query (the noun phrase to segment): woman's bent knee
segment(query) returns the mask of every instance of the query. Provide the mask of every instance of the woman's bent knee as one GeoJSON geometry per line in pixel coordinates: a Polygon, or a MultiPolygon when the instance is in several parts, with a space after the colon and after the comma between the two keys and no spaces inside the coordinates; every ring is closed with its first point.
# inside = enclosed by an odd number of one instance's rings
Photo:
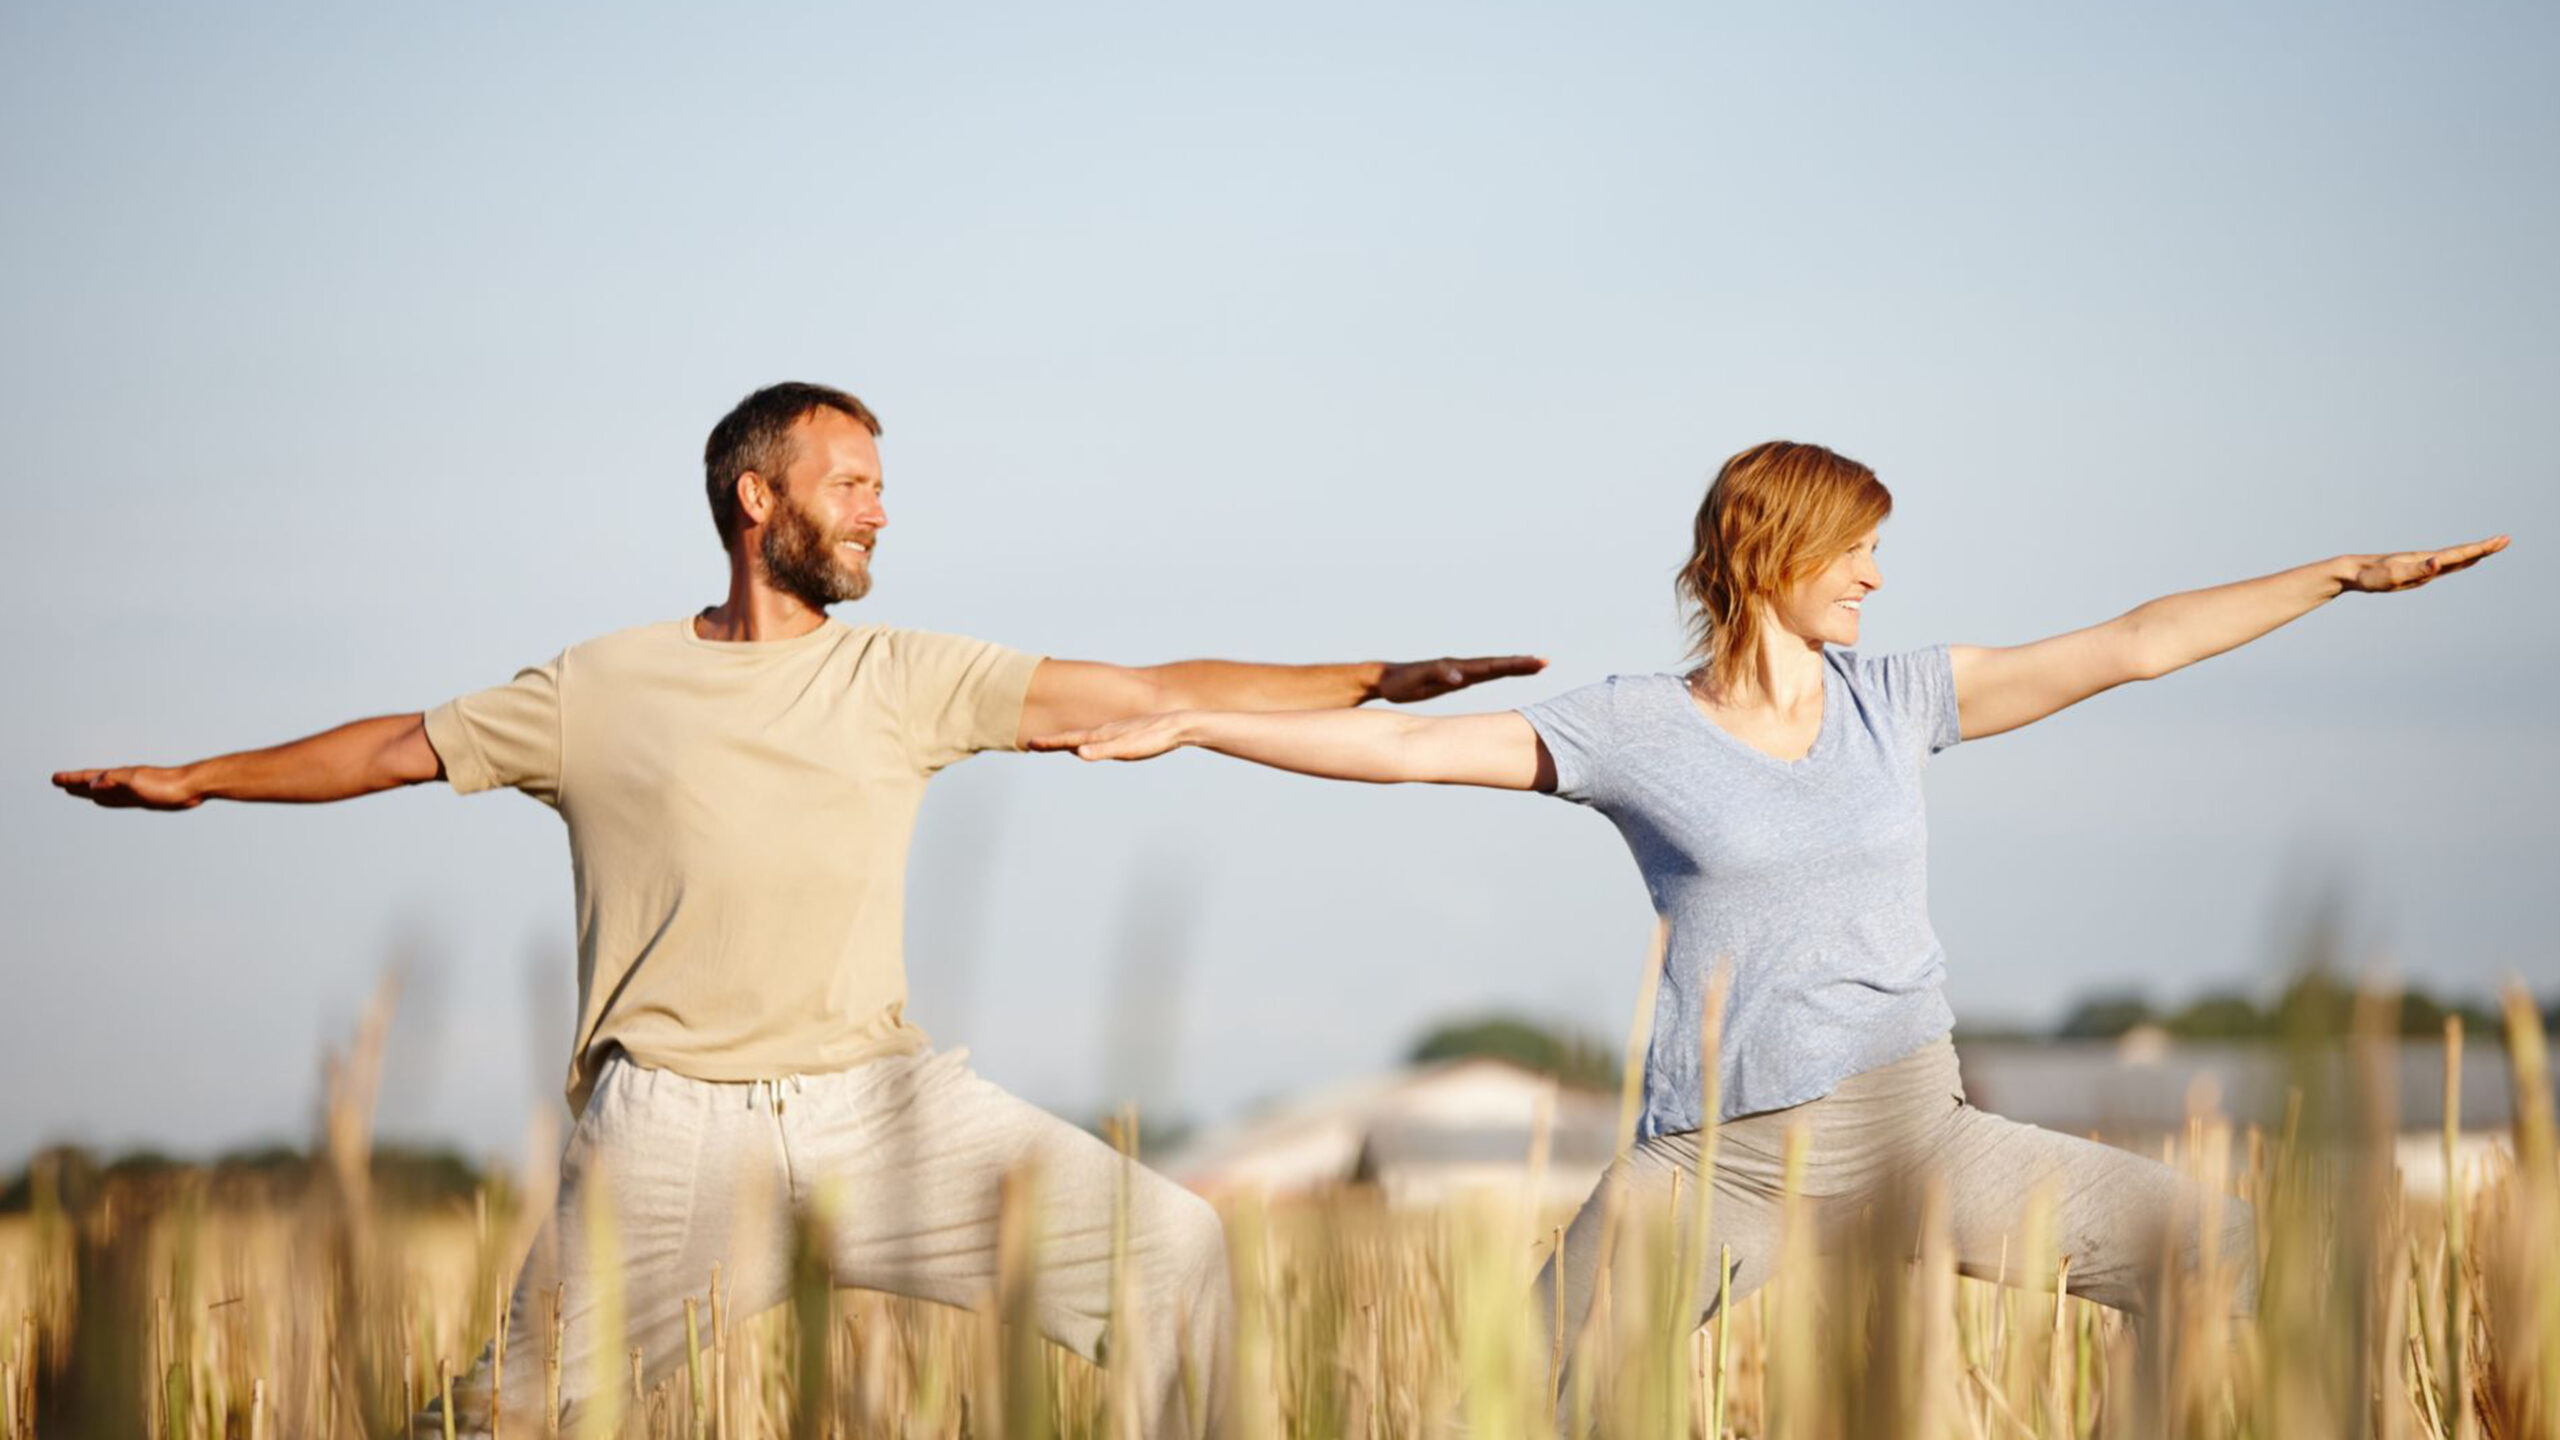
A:
{"type": "Polygon", "coordinates": [[[2220,1265],[2232,1286],[2231,1309],[2234,1314],[2248,1316],[2255,1315],[2257,1298],[2257,1231],[2254,1209],[2245,1200],[2226,1198],[2220,1241],[2220,1265]]]}

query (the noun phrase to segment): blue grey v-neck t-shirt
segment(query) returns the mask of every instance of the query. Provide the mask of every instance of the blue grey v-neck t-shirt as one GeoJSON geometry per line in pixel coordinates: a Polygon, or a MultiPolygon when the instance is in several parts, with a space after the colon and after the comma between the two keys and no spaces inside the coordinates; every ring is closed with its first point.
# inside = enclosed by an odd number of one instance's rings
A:
{"type": "Polygon", "coordinates": [[[1880,657],[1827,648],[1822,725],[1803,759],[1782,762],[1725,731],[1696,706],[1681,675],[1618,676],[1521,709],[1555,759],[1558,795],[1607,815],[1629,844],[1668,936],[1644,1077],[1642,1136],[1697,1130],[1704,1124],[1701,1031],[1705,994],[1718,957],[1729,957],[1732,976],[1721,1043],[1721,1120],[1816,1100],[1850,1076],[1903,1057],[1953,1028],[1943,991],[1944,955],[1928,921],[1921,771],[1929,757],[1959,741],[1956,696],[1946,647],[1880,657]]]}

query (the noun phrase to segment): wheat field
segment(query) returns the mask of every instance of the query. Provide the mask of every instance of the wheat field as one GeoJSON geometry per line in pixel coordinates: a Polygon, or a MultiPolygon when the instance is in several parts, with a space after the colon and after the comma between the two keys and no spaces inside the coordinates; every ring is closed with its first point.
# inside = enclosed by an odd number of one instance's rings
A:
{"type": "MultiPolygon", "coordinates": [[[[2163,1271],[2151,1317],[2140,1322],[2054,1291],[2067,1272],[2046,1215],[2021,1215],[2006,1286],[1957,1275],[1927,1192],[1818,1249],[1812,1224],[1793,1226],[1777,1280],[1695,1331],[1678,1322],[1706,1298],[1661,1279],[1693,1273],[1672,1214],[1614,1216],[1613,1259],[1585,1336],[1542,1334],[1529,1284],[1564,1219],[1489,1193],[1436,1212],[1395,1211],[1357,1188],[1298,1203],[1226,1207],[1239,1317],[1227,1429],[1241,1440],[1451,1436],[1774,1437],[2423,1437],[2560,1440],[2560,1177],[2542,1029],[2519,995],[2504,1037],[2519,1097],[2512,1144],[2444,1205],[2411,1201],[2390,1165],[2393,1098],[2364,1078],[2337,1095],[2302,1093],[2272,1134],[2197,1113],[2168,1156],[2213,1189],[2258,1207],[2262,1304],[2252,1319],[2227,1316],[2211,1277],[2163,1271]],[[1565,1344],[1582,1346],[1571,1386],[1557,1383],[1565,1344]]],[[[0,1440],[30,1436],[345,1437],[397,1434],[492,1338],[529,1221],[504,1183],[486,1183],[469,1206],[402,1206],[371,1192],[362,1121],[371,1099],[358,1062],[334,1067],[331,1115],[314,1181],[295,1195],[226,1196],[184,1170],[65,1201],[39,1173],[32,1210],[0,1221],[0,1440]]],[[[691,1351],[662,1383],[643,1388],[636,1355],[573,1433],[643,1437],[1115,1437],[1137,1433],[1110,1371],[1044,1345],[1024,1324],[1038,1263],[1015,1214],[996,1290],[971,1311],[830,1288],[813,1268],[787,1304],[761,1315],[730,1314],[717,1275],[704,1276],[691,1351]]],[[[2387,1025],[2343,1037],[2353,1077],[2389,1076],[2387,1025]]]]}

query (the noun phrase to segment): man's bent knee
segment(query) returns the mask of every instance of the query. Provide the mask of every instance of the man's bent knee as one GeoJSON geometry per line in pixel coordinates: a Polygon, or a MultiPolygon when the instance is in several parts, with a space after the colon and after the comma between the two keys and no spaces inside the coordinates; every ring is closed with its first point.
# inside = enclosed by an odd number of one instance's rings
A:
{"type": "Polygon", "coordinates": [[[1222,1287],[1229,1262],[1222,1220],[1213,1206],[1199,1195],[1183,1190],[1171,1208],[1170,1248],[1179,1270],[1187,1274],[1214,1273],[1222,1287]]]}

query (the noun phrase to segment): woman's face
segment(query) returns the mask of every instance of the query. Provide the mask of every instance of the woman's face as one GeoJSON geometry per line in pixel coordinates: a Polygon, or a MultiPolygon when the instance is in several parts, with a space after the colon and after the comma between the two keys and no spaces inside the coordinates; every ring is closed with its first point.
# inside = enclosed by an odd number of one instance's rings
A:
{"type": "Polygon", "coordinates": [[[1809,643],[1854,646],[1858,639],[1861,606],[1865,597],[1882,586],[1876,560],[1878,533],[1872,529],[1851,546],[1833,558],[1823,568],[1784,593],[1777,604],[1775,617],[1781,629],[1809,643]]]}

